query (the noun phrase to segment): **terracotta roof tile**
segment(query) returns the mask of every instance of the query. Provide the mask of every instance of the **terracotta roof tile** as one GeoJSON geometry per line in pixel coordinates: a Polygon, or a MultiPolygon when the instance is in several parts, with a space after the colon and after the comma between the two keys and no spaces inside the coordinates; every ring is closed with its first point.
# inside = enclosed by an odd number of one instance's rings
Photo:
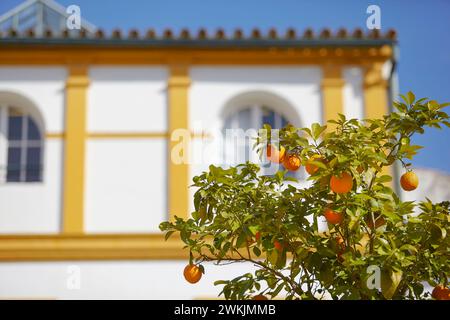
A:
{"type": "Polygon", "coordinates": [[[156,38],[156,33],[154,29],[148,29],[146,33],[146,39],[152,39],[156,38]]]}
{"type": "Polygon", "coordinates": [[[186,29],[183,29],[181,30],[179,38],[182,39],[189,39],[191,38],[190,33],[190,31],[189,30],[185,28],[186,29]]]}
{"type": "Polygon", "coordinates": [[[208,36],[207,31],[206,29],[202,28],[198,31],[198,33],[197,38],[203,40],[203,39],[207,39],[208,36]]]}
{"type": "Polygon", "coordinates": [[[277,31],[275,28],[271,28],[268,32],[268,38],[273,39],[277,39],[278,36],[277,31]]]}
{"type": "Polygon", "coordinates": [[[303,34],[303,38],[306,39],[313,39],[314,37],[314,31],[311,29],[309,28],[305,30],[303,34]]]}
{"type": "Polygon", "coordinates": [[[243,39],[244,37],[243,31],[240,29],[236,29],[234,32],[234,39],[243,39]]]}

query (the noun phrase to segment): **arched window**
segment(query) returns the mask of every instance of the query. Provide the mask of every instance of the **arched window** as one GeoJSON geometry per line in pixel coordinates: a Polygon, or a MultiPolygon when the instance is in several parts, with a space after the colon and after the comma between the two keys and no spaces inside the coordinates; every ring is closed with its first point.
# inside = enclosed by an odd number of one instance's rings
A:
{"type": "Polygon", "coordinates": [[[16,106],[0,104],[0,182],[37,182],[42,181],[42,171],[43,145],[42,134],[35,120],[26,110],[16,106]]]}

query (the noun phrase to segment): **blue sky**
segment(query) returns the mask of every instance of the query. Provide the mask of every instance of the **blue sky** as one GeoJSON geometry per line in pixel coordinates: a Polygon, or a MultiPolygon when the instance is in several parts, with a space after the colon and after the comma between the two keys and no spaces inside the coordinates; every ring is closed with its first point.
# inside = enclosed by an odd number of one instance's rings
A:
{"type": "MultiPolygon", "coordinates": [[[[366,8],[371,4],[380,5],[382,30],[393,28],[398,31],[400,53],[399,66],[400,93],[411,90],[419,97],[429,97],[442,102],[450,102],[450,0],[429,0],[365,1],[361,0],[331,1],[320,0],[310,1],[288,0],[152,0],[119,0],[115,1],[101,0],[58,0],[63,6],[74,4],[80,6],[83,18],[108,31],[118,27],[124,30],[136,28],[142,31],[148,28],[154,28],[159,31],[167,27],[177,30],[186,27],[195,30],[204,27],[211,31],[220,27],[228,31],[238,27],[246,31],[256,27],[267,31],[271,26],[281,30],[291,27],[302,30],[308,27],[318,30],[327,27],[335,30],[341,27],[352,29],[356,27],[365,28],[367,15],[366,8]]],[[[416,136],[412,141],[425,147],[413,162],[416,167],[430,167],[450,172],[450,129],[442,130],[430,129],[423,135],[416,136]]],[[[23,1],[17,0],[1,0],[0,5],[0,13],[7,11],[23,1]]],[[[450,112],[450,106],[445,111],[450,112]]]]}

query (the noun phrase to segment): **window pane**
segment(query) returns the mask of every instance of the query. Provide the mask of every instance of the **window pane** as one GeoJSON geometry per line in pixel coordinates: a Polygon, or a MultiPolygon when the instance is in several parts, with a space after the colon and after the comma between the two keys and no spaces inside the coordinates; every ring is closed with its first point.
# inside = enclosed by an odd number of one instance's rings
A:
{"type": "Polygon", "coordinates": [[[21,149],[19,148],[10,147],[9,149],[8,147],[8,155],[7,176],[7,181],[10,182],[16,182],[20,181],[21,158],[21,149]]]}
{"type": "Polygon", "coordinates": [[[31,117],[27,117],[28,125],[28,139],[31,140],[40,140],[40,133],[38,128],[36,124],[31,117]]]}
{"type": "Polygon", "coordinates": [[[21,116],[11,116],[9,117],[8,126],[8,140],[20,140],[22,139],[22,135],[23,117],[21,116]]]}
{"type": "Polygon", "coordinates": [[[29,147],[31,148],[27,148],[27,152],[26,173],[26,181],[29,182],[41,181],[41,148],[37,147],[29,147]]]}

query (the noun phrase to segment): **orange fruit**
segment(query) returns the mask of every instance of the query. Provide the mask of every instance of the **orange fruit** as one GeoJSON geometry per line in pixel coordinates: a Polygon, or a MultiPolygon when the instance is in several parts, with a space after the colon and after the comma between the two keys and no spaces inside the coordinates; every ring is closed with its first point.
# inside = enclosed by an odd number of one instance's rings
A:
{"type": "Polygon", "coordinates": [[[330,189],[334,192],[340,194],[349,192],[352,189],[353,185],[353,179],[351,175],[347,172],[343,172],[340,176],[335,176],[333,175],[330,180],[330,189]]]}
{"type": "Polygon", "coordinates": [[[291,171],[295,171],[299,169],[301,165],[301,161],[299,157],[296,155],[287,155],[289,156],[285,156],[283,163],[284,167],[288,170],[291,171]]]}
{"type": "Polygon", "coordinates": [[[252,300],[267,300],[269,299],[265,296],[261,294],[254,296],[252,300]]]}
{"type": "Polygon", "coordinates": [[[258,232],[256,232],[255,237],[256,241],[259,241],[261,238],[261,234],[258,230],[258,232]]]}
{"type": "Polygon", "coordinates": [[[279,149],[271,145],[268,145],[266,151],[267,159],[275,163],[279,163],[283,162],[285,155],[285,148],[282,146],[281,145],[279,149]]]}
{"type": "Polygon", "coordinates": [[[338,224],[342,222],[344,217],[342,213],[331,210],[333,209],[327,208],[326,208],[324,212],[324,215],[328,223],[333,224],[338,224]]]}
{"type": "MultiPolygon", "coordinates": [[[[306,163],[305,168],[308,173],[308,174],[312,175],[318,171],[319,167],[316,166],[316,165],[308,163],[306,163]]],[[[316,155],[311,156],[308,161],[319,161],[324,162],[324,160],[322,156],[318,154],[314,154],[316,155]]]]}
{"type": "Polygon", "coordinates": [[[197,266],[193,264],[190,264],[186,266],[183,273],[186,280],[187,281],[192,284],[194,284],[198,282],[201,278],[202,277],[202,273],[201,269],[197,266]]]}
{"type": "Polygon", "coordinates": [[[278,241],[276,239],[274,242],[274,246],[277,251],[282,252],[284,248],[284,245],[278,241]]]}
{"type": "Polygon", "coordinates": [[[445,287],[442,285],[438,285],[433,289],[432,293],[432,297],[437,300],[450,300],[450,289],[445,287]]]}
{"type": "Polygon", "coordinates": [[[419,181],[417,176],[413,171],[409,171],[407,172],[401,176],[400,181],[401,187],[406,191],[410,191],[414,190],[418,187],[419,181]]]}

